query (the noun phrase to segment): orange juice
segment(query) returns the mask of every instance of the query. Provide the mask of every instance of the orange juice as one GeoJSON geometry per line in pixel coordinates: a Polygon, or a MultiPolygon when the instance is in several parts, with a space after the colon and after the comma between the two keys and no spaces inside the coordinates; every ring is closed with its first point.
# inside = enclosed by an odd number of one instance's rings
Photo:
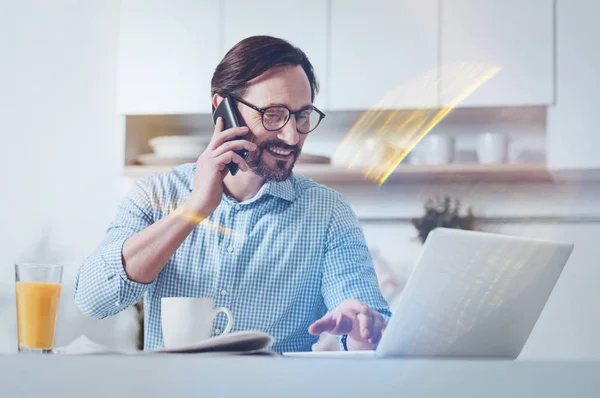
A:
{"type": "Polygon", "coordinates": [[[57,283],[37,282],[16,282],[16,292],[18,335],[19,347],[31,349],[49,349],[53,348],[55,327],[59,298],[61,289],[61,285],[57,283]]]}

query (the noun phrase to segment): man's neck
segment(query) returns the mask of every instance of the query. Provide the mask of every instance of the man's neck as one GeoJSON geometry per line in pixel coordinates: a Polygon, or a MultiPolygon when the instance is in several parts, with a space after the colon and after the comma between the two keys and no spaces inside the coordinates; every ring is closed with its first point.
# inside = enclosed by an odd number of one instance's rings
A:
{"type": "Polygon", "coordinates": [[[225,193],[240,202],[248,200],[254,197],[265,183],[265,179],[255,174],[251,171],[243,172],[241,170],[233,177],[229,172],[224,180],[224,189],[225,193]]]}

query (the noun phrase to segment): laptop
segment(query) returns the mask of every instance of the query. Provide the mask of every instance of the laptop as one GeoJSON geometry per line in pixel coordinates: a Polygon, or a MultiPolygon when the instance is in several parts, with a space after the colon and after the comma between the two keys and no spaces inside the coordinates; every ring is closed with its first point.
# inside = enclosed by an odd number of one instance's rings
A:
{"type": "Polygon", "coordinates": [[[438,357],[447,358],[486,358],[515,359],[519,355],[542,311],[573,249],[573,244],[548,241],[483,232],[436,228],[429,234],[422,251],[402,293],[395,303],[387,328],[376,350],[372,351],[335,351],[284,353],[283,355],[293,357],[332,358],[438,357]]]}

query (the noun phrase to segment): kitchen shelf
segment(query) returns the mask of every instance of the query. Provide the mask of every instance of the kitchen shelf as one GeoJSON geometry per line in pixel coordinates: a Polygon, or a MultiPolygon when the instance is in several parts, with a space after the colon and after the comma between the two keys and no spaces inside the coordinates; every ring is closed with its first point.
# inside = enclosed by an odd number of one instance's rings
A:
{"type": "MultiPolygon", "coordinates": [[[[548,182],[553,181],[552,175],[548,171],[544,163],[538,164],[508,164],[490,165],[472,164],[424,165],[399,165],[384,183],[405,183],[446,182],[450,183],[471,182],[548,182]]],[[[356,169],[349,169],[321,164],[297,164],[294,169],[296,173],[301,174],[323,184],[375,184],[377,183],[365,177],[364,171],[356,169]]],[[[129,177],[138,178],[157,172],[169,170],[170,166],[151,166],[129,165],[125,167],[124,174],[129,177]]]]}

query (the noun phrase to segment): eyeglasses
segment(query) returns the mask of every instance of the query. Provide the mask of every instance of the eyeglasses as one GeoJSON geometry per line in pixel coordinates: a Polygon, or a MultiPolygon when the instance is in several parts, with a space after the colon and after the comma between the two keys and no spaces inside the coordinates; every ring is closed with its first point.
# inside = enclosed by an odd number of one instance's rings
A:
{"type": "Polygon", "coordinates": [[[234,95],[229,95],[229,97],[262,114],[262,123],[265,129],[269,131],[276,131],[281,129],[286,125],[289,120],[291,115],[294,115],[296,120],[296,129],[299,134],[308,134],[317,128],[321,121],[326,115],[315,107],[311,105],[294,112],[285,106],[281,105],[270,106],[265,108],[260,108],[234,95]]]}

